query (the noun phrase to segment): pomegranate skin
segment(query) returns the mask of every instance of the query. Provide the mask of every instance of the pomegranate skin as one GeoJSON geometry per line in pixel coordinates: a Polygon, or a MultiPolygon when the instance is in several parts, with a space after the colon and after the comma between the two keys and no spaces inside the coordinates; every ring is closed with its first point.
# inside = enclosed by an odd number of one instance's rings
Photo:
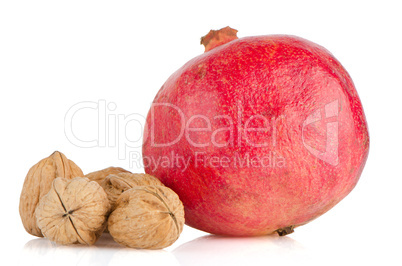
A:
{"type": "Polygon", "coordinates": [[[145,172],[155,176],[178,194],[184,205],[186,225],[214,234],[238,236],[251,236],[275,233],[291,232],[293,228],[307,223],[329,210],[347,195],[355,186],[361,174],[368,155],[369,139],[367,124],[361,103],[350,76],[334,56],[323,47],[299,37],[284,35],[270,35],[240,38],[218,46],[191,60],[169,77],[156,96],[147,117],[147,125],[144,132],[143,157],[145,172]]]}

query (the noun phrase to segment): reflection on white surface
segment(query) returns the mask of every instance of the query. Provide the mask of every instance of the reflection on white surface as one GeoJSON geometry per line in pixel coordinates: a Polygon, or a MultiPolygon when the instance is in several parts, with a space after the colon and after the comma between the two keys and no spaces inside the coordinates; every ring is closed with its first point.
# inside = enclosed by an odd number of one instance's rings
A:
{"type": "Polygon", "coordinates": [[[134,250],[135,252],[132,251],[134,249],[124,248],[115,253],[113,257],[108,265],[112,266],[129,265],[170,265],[179,266],[178,262],[171,252],[163,250],[134,250]],[[136,252],[141,252],[137,254],[136,252]]]}
{"type": "Polygon", "coordinates": [[[216,265],[292,265],[296,264],[303,265],[310,260],[307,249],[289,236],[280,237],[276,235],[245,238],[233,237],[226,237],[210,235],[203,236],[183,244],[170,251],[164,250],[146,250],[126,248],[116,243],[109,234],[104,234],[93,246],[74,245],[62,246],[43,238],[39,238],[28,241],[22,249],[22,253],[18,259],[19,265],[55,265],[60,266],[83,265],[87,266],[96,265],[162,265],[167,266],[172,265],[176,266],[181,265],[205,265],[209,266],[216,265]]]}
{"type": "Polygon", "coordinates": [[[306,250],[300,243],[287,236],[280,237],[276,235],[272,235],[259,237],[242,238],[224,237],[221,236],[207,235],[186,243],[176,248],[173,253],[181,265],[272,265],[276,265],[274,263],[281,265],[293,265],[296,263],[300,264],[309,260],[306,250]]]}
{"type": "Polygon", "coordinates": [[[55,265],[55,262],[58,266],[67,265],[69,266],[74,265],[125,265],[129,263],[137,265],[163,265],[179,265],[176,259],[171,253],[164,250],[144,250],[127,248],[115,243],[109,234],[103,234],[101,238],[92,246],[76,245],[71,245],[65,246],[56,244],[44,238],[39,238],[31,240],[25,244],[19,259],[19,265],[55,265]]]}

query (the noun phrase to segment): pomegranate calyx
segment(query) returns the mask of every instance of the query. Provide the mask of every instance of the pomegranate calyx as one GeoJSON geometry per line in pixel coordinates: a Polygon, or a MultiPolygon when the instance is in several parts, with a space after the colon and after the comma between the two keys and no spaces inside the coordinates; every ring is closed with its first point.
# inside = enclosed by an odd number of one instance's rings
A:
{"type": "Polygon", "coordinates": [[[233,40],[238,39],[237,35],[236,35],[238,31],[228,26],[227,27],[217,30],[210,30],[208,34],[202,37],[201,38],[201,44],[205,46],[205,52],[206,52],[216,47],[229,42],[233,40]]]}

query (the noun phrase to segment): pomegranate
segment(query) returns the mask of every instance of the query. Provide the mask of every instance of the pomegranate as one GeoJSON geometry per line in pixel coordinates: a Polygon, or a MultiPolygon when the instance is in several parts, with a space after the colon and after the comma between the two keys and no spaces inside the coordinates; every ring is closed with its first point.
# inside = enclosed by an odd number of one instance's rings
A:
{"type": "Polygon", "coordinates": [[[361,103],[350,76],[333,55],[324,48],[312,42],[298,37],[285,35],[273,35],[236,38],[236,30],[227,27],[217,31],[212,31],[200,40],[205,46],[205,53],[192,59],[170,76],[157,94],[147,117],[143,146],[143,160],[146,173],[154,175],[179,195],[185,207],[186,225],[215,234],[239,236],[251,236],[269,234],[276,232],[281,235],[291,233],[295,227],[306,224],[329,210],[347,195],[355,186],[361,174],[368,155],[369,139],[367,124],[361,103]]]}

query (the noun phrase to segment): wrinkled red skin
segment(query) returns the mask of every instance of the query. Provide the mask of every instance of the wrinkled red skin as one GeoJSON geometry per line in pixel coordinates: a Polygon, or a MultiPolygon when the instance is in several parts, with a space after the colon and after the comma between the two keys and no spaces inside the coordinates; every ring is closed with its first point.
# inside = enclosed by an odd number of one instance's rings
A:
{"type": "Polygon", "coordinates": [[[146,173],[154,175],[178,194],[185,207],[186,225],[215,234],[239,236],[249,236],[269,234],[286,227],[302,225],[323,214],[345,197],[355,186],[361,174],[368,155],[369,145],[369,136],[365,117],[360,100],[349,75],[337,60],[323,47],[298,37],[282,35],[271,35],[237,39],[213,49],[191,60],[173,74],[162,87],[154,99],[154,103],[168,103],[180,108],[186,118],[184,122],[176,109],[170,106],[155,106],[148,114],[143,147],[144,164],[146,173]],[[155,143],[167,143],[174,140],[180,135],[183,124],[195,115],[203,115],[205,119],[195,117],[188,128],[207,127],[206,118],[210,119],[211,126],[210,130],[194,132],[186,129],[177,143],[164,147],[156,147],[155,143]],[[304,125],[309,116],[316,111],[325,117],[325,106],[335,102],[338,106],[335,117],[304,125]],[[271,157],[283,158],[280,163],[271,163],[266,159],[264,164],[233,164],[234,158],[266,158],[271,152],[271,157]],[[331,141],[337,148],[337,157],[333,150],[325,160],[308,150],[306,146],[324,152],[331,141]],[[337,125],[337,135],[327,135],[327,125],[330,121],[337,125]],[[230,164],[207,160],[214,157],[218,158],[229,157],[230,164]],[[171,158],[183,158],[190,160],[187,168],[171,158]],[[246,132],[244,128],[265,128],[265,131],[246,132]],[[216,130],[231,126],[236,130],[216,130]],[[259,115],[268,119],[259,118],[250,119],[254,115],[259,115]],[[194,143],[202,144],[206,147],[195,147],[194,143]],[[255,147],[252,143],[266,145],[262,147],[255,147]]]}

